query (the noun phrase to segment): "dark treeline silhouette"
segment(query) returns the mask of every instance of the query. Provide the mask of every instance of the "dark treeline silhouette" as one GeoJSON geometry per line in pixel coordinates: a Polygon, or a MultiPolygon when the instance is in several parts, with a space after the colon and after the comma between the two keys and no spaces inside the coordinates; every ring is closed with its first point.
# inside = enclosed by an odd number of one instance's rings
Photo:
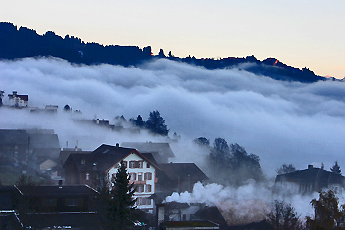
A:
{"type": "Polygon", "coordinates": [[[29,57],[55,57],[63,59],[73,63],[90,65],[106,63],[107,64],[127,66],[136,66],[148,61],[162,58],[204,67],[208,69],[221,69],[234,67],[260,75],[264,75],[279,80],[307,82],[313,82],[326,79],[322,77],[315,75],[314,72],[306,68],[300,69],[288,66],[273,58],[268,58],[262,61],[258,60],[253,56],[248,56],[244,58],[232,57],[218,59],[210,58],[203,58],[199,59],[190,56],[183,58],[175,57],[170,50],[167,57],[161,48],[158,55],[152,55],[151,47],[147,46],[142,49],[136,46],[126,46],[112,45],[106,46],[96,43],[85,43],[79,38],[67,35],[63,38],[50,31],[42,35],[37,34],[35,30],[24,27],[17,28],[17,26],[8,22],[0,22],[0,59],[13,59],[29,57]]]}

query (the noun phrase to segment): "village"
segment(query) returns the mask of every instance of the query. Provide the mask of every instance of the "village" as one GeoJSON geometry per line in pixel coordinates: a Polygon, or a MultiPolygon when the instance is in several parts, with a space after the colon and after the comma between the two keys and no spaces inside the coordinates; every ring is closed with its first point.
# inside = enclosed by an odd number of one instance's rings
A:
{"type": "MultiPolygon", "coordinates": [[[[72,146],[61,146],[58,135],[53,129],[31,128],[25,129],[0,129],[0,172],[1,176],[0,197],[0,219],[1,229],[17,229],[21,227],[32,229],[102,229],[102,220],[99,202],[100,192],[104,186],[110,188],[112,179],[116,174],[121,163],[125,165],[130,182],[135,188],[134,197],[136,201],[135,205],[142,214],[142,218],[133,224],[133,229],[247,229],[275,229],[269,222],[265,216],[260,216],[251,222],[233,225],[216,204],[167,202],[165,198],[175,193],[180,194],[185,192],[192,193],[195,184],[200,183],[204,185],[215,181],[195,163],[176,161],[175,153],[168,142],[139,142],[135,141],[109,144],[103,144],[92,150],[83,150],[78,145],[72,146]],[[23,201],[30,198],[35,200],[35,206],[34,211],[23,201]],[[21,184],[15,184],[18,178],[22,179],[21,184]],[[36,180],[35,184],[31,183],[31,179],[36,180]]],[[[330,189],[340,194],[345,192],[345,177],[339,173],[325,170],[323,166],[319,168],[309,164],[306,169],[283,173],[276,176],[274,185],[270,189],[273,194],[309,194],[323,190],[330,189]]],[[[3,104],[4,91],[0,91],[0,106],[9,109],[29,109],[30,113],[37,114],[41,113],[54,115],[59,112],[59,107],[55,105],[47,105],[44,109],[28,107],[29,96],[19,94],[15,91],[8,95],[8,104],[3,104]]],[[[109,120],[99,119],[91,120],[77,120],[81,124],[90,124],[94,126],[101,126],[114,132],[140,133],[140,129],[123,127],[119,124],[110,124],[109,120]]],[[[62,110],[69,112],[71,110],[67,104],[62,110]]],[[[71,112],[82,113],[77,110],[71,112]]]]}

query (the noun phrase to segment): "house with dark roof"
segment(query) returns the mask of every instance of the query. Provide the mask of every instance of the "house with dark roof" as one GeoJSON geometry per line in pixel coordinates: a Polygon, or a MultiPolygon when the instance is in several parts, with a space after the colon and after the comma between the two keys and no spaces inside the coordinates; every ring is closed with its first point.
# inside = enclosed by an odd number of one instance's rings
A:
{"type": "Polygon", "coordinates": [[[96,206],[94,205],[99,195],[97,191],[86,185],[66,186],[61,184],[57,186],[11,186],[15,189],[14,193],[15,197],[13,203],[16,219],[22,227],[33,229],[97,229],[101,225],[96,206]]]}
{"type": "Polygon", "coordinates": [[[19,107],[28,107],[28,95],[20,95],[16,92],[18,91],[13,91],[12,94],[8,94],[10,106],[19,107]]]}
{"type": "Polygon", "coordinates": [[[29,149],[29,140],[30,142],[29,136],[25,130],[18,129],[18,130],[12,129],[14,130],[8,129],[0,129],[0,154],[1,162],[7,162],[26,161],[28,155],[29,149]]]}
{"type": "Polygon", "coordinates": [[[299,193],[303,194],[306,193],[318,192],[324,189],[332,189],[341,194],[345,192],[345,177],[339,174],[334,173],[320,168],[313,167],[313,165],[309,165],[307,169],[302,170],[298,170],[294,172],[278,175],[275,180],[274,189],[275,192],[279,192],[290,193],[294,194],[299,193]]]}
{"type": "Polygon", "coordinates": [[[61,185],[57,186],[15,186],[15,187],[22,198],[34,198],[35,200],[34,208],[36,212],[42,213],[47,212],[86,212],[90,211],[90,204],[92,200],[96,199],[99,193],[87,185],[61,185]]]}
{"type": "Polygon", "coordinates": [[[63,167],[65,168],[65,184],[87,184],[93,187],[99,186],[100,180],[104,176],[109,188],[111,184],[111,180],[116,174],[121,160],[126,165],[127,171],[130,177],[130,183],[134,183],[136,187],[135,198],[137,198],[137,205],[139,209],[144,209],[150,212],[153,210],[153,203],[150,197],[156,191],[156,173],[161,170],[151,153],[139,153],[136,149],[120,147],[119,145],[113,146],[103,144],[91,153],[87,154],[74,153],[70,154],[63,167]]]}
{"type": "Polygon", "coordinates": [[[157,192],[167,192],[167,191],[180,193],[185,191],[192,192],[194,184],[198,182],[202,182],[209,179],[204,173],[196,164],[192,163],[168,163],[164,164],[159,164],[159,166],[162,170],[158,174],[157,192]]]}
{"type": "Polygon", "coordinates": [[[152,153],[152,154],[158,163],[167,163],[169,162],[169,158],[173,158],[176,156],[175,155],[172,150],[169,143],[165,143],[145,142],[123,142],[121,145],[125,147],[134,148],[138,150],[138,151],[142,153],[147,152],[152,153]]]}

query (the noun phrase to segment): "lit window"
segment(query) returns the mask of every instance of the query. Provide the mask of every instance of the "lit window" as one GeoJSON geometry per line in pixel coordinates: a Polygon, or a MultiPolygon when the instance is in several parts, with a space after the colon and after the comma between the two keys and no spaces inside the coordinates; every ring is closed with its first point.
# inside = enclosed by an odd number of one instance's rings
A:
{"type": "Polygon", "coordinates": [[[142,172],[139,172],[138,175],[138,181],[142,181],[142,172]]]}
{"type": "Polygon", "coordinates": [[[89,173],[86,173],[86,180],[89,180],[89,173]]]}

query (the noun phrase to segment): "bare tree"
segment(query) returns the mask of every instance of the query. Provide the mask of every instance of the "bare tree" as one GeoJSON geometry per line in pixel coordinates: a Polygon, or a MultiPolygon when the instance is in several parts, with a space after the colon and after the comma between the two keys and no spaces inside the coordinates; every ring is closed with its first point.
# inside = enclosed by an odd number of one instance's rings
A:
{"type": "Polygon", "coordinates": [[[300,220],[299,216],[295,210],[291,205],[286,203],[282,201],[275,200],[272,206],[272,210],[268,215],[268,222],[277,230],[299,230],[303,229],[303,226],[301,221],[300,220]]]}

